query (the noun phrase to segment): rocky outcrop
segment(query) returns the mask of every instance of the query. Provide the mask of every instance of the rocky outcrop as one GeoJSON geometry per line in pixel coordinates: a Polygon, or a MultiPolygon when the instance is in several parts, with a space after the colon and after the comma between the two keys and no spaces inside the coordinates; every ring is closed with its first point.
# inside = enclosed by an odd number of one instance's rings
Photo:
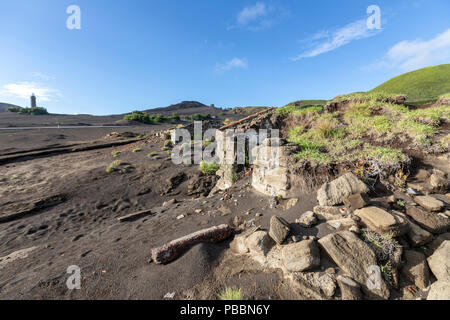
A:
{"type": "Polygon", "coordinates": [[[371,276],[370,272],[371,268],[376,268],[377,264],[377,260],[375,254],[367,244],[350,231],[341,231],[327,236],[320,239],[319,243],[325,251],[337,265],[353,279],[360,284],[364,293],[370,297],[368,298],[389,299],[390,293],[381,275],[375,275],[375,284],[371,283],[371,276]]]}
{"type": "Polygon", "coordinates": [[[413,198],[415,202],[428,211],[433,212],[437,212],[441,211],[444,205],[445,204],[441,201],[437,199],[430,196],[417,196],[413,198]]]}
{"type": "Polygon", "coordinates": [[[299,272],[309,270],[316,267],[320,266],[320,254],[318,246],[314,240],[307,240],[296,243],[289,244],[283,247],[282,252],[283,261],[284,265],[288,271],[293,272],[299,272]]]}
{"type": "Polygon", "coordinates": [[[422,289],[426,289],[429,285],[430,281],[430,274],[425,255],[419,252],[411,250],[407,250],[404,252],[404,256],[406,263],[402,267],[401,271],[403,276],[407,279],[413,283],[418,287],[422,289]]]}
{"type": "Polygon", "coordinates": [[[245,244],[248,249],[251,253],[257,254],[265,256],[270,249],[273,244],[273,243],[267,232],[263,231],[257,231],[248,236],[245,240],[245,244]]]}
{"type": "Polygon", "coordinates": [[[423,229],[416,224],[411,221],[405,214],[396,211],[395,213],[399,216],[403,217],[408,223],[409,227],[408,228],[407,236],[412,246],[415,247],[423,245],[431,241],[433,237],[433,235],[429,232],[423,229]]]}
{"type": "Polygon", "coordinates": [[[450,279],[450,240],[448,240],[443,242],[440,246],[428,259],[428,264],[431,270],[435,276],[438,280],[450,279]]]}
{"type": "Polygon", "coordinates": [[[319,220],[325,221],[332,220],[337,220],[343,218],[344,216],[338,207],[328,206],[315,206],[313,210],[319,220]]]}
{"type": "Polygon", "coordinates": [[[341,293],[341,299],[344,300],[361,300],[362,298],[362,293],[360,287],[360,285],[348,277],[341,275],[337,277],[337,282],[339,286],[341,293]]]}
{"type": "Polygon", "coordinates": [[[308,228],[312,227],[313,226],[317,223],[317,219],[313,211],[308,211],[304,213],[295,221],[295,222],[303,227],[308,228]]]}
{"type": "Polygon", "coordinates": [[[286,276],[290,281],[290,289],[297,292],[300,295],[301,299],[314,300],[323,300],[330,299],[335,293],[336,288],[336,284],[334,279],[331,275],[327,274],[320,274],[316,272],[312,273],[292,273],[286,276]]]}
{"type": "Polygon", "coordinates": [[[348,207],[349,209],[354,210],[360,209],[366,206],[370,203],[370,200],[366,194],[360,193],[356,193],[358,194],[353,194],[343,199],[343,201],[344,205],[348,207]]]}
{"type": "Polygon", "coordinates": [[[440,215],[435,213],[427,212],[415,206],[410,206],[406,205],[406,214],[409,216],[421,227],[432,233],[442,233],[447,232],[450,228],[450,219],[443,217],[440,215]]]}
{"type": "Polygon", "coordinates": [[[275,216],[272,216],[270,222],[270,226],[269,235],[277,244],[282,245],[285,240],[289,234],[290,232],[290,227],[289,223],[284,220],[283,218],[275,216]]]}
{"type": "Polygon", "coordinates": [[[439,280],[434,283],[433,284],[430,289],[429,293],[427,297],[427,300],[450,300],[450,279],[446,279],[442,280],[439,280]]]}
{"type": "Polygon", "coordinates": [[[330,206],[337,205],[343,202],[344,199],[353,194],[362,193],[366,193],[370,191],[367,185],[360,180],[352,173],[347,173],[337,179],[323,185],[321,187],[317,192],[317,198],[319,202],[320,206],[330,206]]]}
{"type": "Polygon", "coordinates": [[[399,236],[405,234],[408,230],[409,225],[407,221],[402,217],[394,213],[390,213],[380,208],[372,206],[360,209],[355,211],[355,215],[361,218],[361,222],[367,226],[371,230],[380,234],[385,234],[390,233],[394,236],[399,236]]]}

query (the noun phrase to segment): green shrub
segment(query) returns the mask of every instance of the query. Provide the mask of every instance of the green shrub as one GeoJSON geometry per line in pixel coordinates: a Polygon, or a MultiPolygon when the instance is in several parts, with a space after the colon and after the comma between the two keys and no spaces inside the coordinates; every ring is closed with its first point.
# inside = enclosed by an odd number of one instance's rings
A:
{"type": "Polygon", "coordinates": [[[47,115],[48,113],[48,112],[45,108],[39,107],[31,108],[13,107],[9,107],[8,109],[7,107],[7,112],[11,112],[20,114],[39,115],[47,115]]]}
{"type": "Polygon", "coordinates": [[[209,163],[205,161],[202,161],[199,167],[199,170],[203,173],[209,175],[214,175],[219,170],[220,166],[219,164],[215,163],[209,163]]]}
{"type": "Polygon", "coordinates": [[[227,287],[220,293],[219,298],[221,300],[243,300],[242,290],[240,288],[238,289],[227,287]]]}

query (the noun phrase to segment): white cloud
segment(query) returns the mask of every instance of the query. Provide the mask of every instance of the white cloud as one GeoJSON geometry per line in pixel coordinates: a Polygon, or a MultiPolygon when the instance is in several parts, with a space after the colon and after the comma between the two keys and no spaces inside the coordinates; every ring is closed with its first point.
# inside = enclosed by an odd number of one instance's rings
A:
{"type": "Polygon", "coordinates": [[[393,46],[387,53],[381,62],[378,63],[379,66],[388,67],[398,67],[405,70],[413,70],[442,63],[448,63],[450,59],[450,28],[444,32],[429,40],[423,40],[419,39],[402,41],[393,46]]]}
{"type": "Polygon", "coordinates": [[[255,4],[256,5],[246,7],[240,11],[237,17],[237,22],[241,25],[246,25],[262,16],[268,15],[267,8],[265,4],[266,3],[259,2],[255,4]]]}
{"type": "Polygon", "coordinates": [[[287,15],[282,8],[276,8],[263,2],[258,2],[253,5],[245,7],[239,12],[235,18],[236,21],[231,25],[226,28],[229,30],[236,28],[245,28],[252,31],[257,31],[268,28],[272,26],[275,20],[274,13],[277,13],[277,16],[287,15]]]}
{"type": "Polygon", "coordinates": [[[379,33],[381,30],[371,30],[367,28],[367,24],[365,18],[351,23],[333,32],[329,31],[322,31],[314,35],[311,39],[306,40],[310,42],[313,41],[313,48],[297,56],[291,59],[297,61],[304,58],[311,58],[337,49],[355,40],[359,40],[373,36],[379,33]],[[318,42],[315,40],[320,40],[325,39],[318,42]]]}
{"type": "Polygon", "coordinates": [[[60,93],[58,90],[46,87],[34,82],[20,82],[18,83],[13,83],[4,85],[0,91],[0,94],[7,96],[25,99],[29,99],[30,96],[34,93],[40,101],[47,101],[45,102],[53,101],[59,97],[60,93]]]}
{"type": "Polygon", "coordinates": [[[245,58],[234,58],[224,63],[217,63],[216,66],[216,72],[221,73],[232,70],[233,69],[246,69],[248,66],[248,60],[245,58]]]}

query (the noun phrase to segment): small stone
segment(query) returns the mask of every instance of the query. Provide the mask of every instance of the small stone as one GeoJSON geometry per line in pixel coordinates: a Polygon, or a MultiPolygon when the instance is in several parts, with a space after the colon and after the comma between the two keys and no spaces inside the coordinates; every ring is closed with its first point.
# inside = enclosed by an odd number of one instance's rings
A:
{"type": "Polygon", "coordinates": [[[429,212],[423,210],[418,207],[410,206],[406,206],[406,214],[412,218],[419,226],[432,233],[443,233],[447,232],[450,228],[450,219],[442,217],[435,213],[429,212]]]}
{"type": "Polygon", "coordinates": [[[433,212],[439,212],[443,208],[444,204],[443,202],[430,196],[416,196],[418,197],[414,197],[414,201],[428,211],[433,212]]]}
{"type": "Polygon", "coordinates": [[[283,218],[275,216],[272,216],[270,223],[269,235],[277,244],[281,245],[285,240],[290,232],[290,225],[283,218]]]}
{"type": "Polygon", "coordinates": [[[163,203],[163,207],[168,207],[166,206],[172,205],[176,203],[177,203],[176,199],[173,199],[169,200],[163,203]]]}
{"type": "Polygon", "coordinates": [[[363,193],[358,193],[356,194],[350,195],[343,200],[344,204],[348,207],[354,210],[360,209],[366,206],[370,203],[370,199],[368,198],[367,194],[363,193]]]}
{"type": "Polygon", "coordinates": [[[366,225],[371,230],[380,234],[392,233],[395,236],[399,236],[405,234],[408,230],[409,226],[407,221],[402,217],[394,213],[390,213],[380,208],[372,206],[373,207],[368,207],[355,211],[355,215],[361,218],[362,223],[366,225]]]}
{"type": "Polygon", "coordinates": [[[386,199],[389,204],[396,203],[397,201],[396,197],[393,195],[390,196],[386,199]]]}
{"type": "Polygon", "coordinates": [[[317,219],[313,211],[308,211],[304,213],[303,213],[295,222],[303,227],[308,228],[309,228],[316,224],[317,223],[317,219]]]}
{"type": "Polygon", "coordinates": [[[293,198],[289,199],[286,203],[284,207],[285,212],[286,211],[292,208],[297,205],[298,201],[298,198],[293,198]]]}
{"type": "Polygon", "coordinates": [[[320,254],[319,249],[315,241],[309,240],[303,241],[297,243],[289,244],[283,247],[282,253],[283,261],[284,265],[288,271],[295,272],[300,272],[311,269],[320,265],[320,254]]]}
{"type": "Polygon", "coordinates": [[[450,279],[442,279],[444,280],[439,280],[434,283],[431,285],[429,293],[427,297],[427,300],[450,300],[450,279]]]}
{"type": "Polygon", "coordinates": [[[450,240],[445,240],[439,247],[428,259],[428,264],[431,270],[435,276],[438,280],[442,280],[446,278],[450,279],[450,240]]]}
{"type": "Polygon", "coordinates": [[[430,176],[429,182],[428,182],[431,188],[430,191],[434,193],[442,193],[447,191],[449,183],[448,180],[445,175],[441,175],[435,173],[430,176]]]}
{"type": "Polygon", "coordinates": [[[321,206],[331,206],[339,204],[343,202],[343,199],[353,194],[360,193],[365,193],[369,192],[369,188],[360,180],[352,173],[348,173],[332,181],[321,186],[321,187],[317,192],[317,198],[321,206]]]}
{"type": "Polygon", "coordinates": [[[361,232],[361,231],[357,226],[353,226],[349,228],[349,232],[350,231],[356,234],[360,234],[361,232]]]}
{"type": "Polygon", "coordinates": [[[257,217],[261,217],[264,215],[260,213],[256,213],[255,216],[257,217]]]}
{"type": "Polygon", "coordinates": [[[430,275],[425,255],[419,252],[411,250],[407,250],[403,253],[407,263],[403,265],[401,271],[404,277],[413,283],[418,287],[425,290],[428,286],[430,281],[430,275]]]}
{"type": "Polygon", "coordinates": [[[330,267],[331,268],[327,268],[325,271],[326,273],[334,275],[336,272],[336,270],[334,268],[330,267]]]}
{"type": "Polygon", "coordinates": [[[341,300],[361,300],[362,298],[362,293],[360,289],[360,285],[350,278],[341,275],[337,277],[337,282],[341,291],[342,296],[341,300]]]}
{"type": "Polygon", "coordinates": [[[319,220],[336,220],[342,218],[343,216],[340,212],[339,208],[338,207],[330,206],[315,206],[313,210],[319,220]]]}
{"type": "Polygon", "coordinates": [[[178,220],[180,220],[184,218],[185,216],[184,215],[180,215],[175,218],[178,220]]]}
{"type": "Polygon", "coordinates": [[[266,255],[267,253],[270,249],[272,243],[271,239],[267,233],[268,232],[262,231],[256,231],[245,239],[245,244],[249,250],[249,251],[253,253],[262,255],[266,255]]]}
{"type": "Polygon", "coordinates": [[[201,209],[197,209],[194,211],[197,215],[198,214],[202,213],[203,210],[201,209]]]}
{"type": "Polygon", "coordinates": [[[240,216],[235,216],[232,223],[234,227],[238,227],[244,223],[244,219],[240,216]]]}

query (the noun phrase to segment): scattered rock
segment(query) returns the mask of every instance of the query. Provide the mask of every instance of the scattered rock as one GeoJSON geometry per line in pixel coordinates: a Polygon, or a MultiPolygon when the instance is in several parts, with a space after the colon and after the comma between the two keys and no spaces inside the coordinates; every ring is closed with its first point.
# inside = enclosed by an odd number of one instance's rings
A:
{"type": "Polygon", "coordinates": [[[232,225],[237,228],[241,226],[244,222],[244,218],[240,216],[235,216],[233,219],[232,225]]]}
{"type": "Polygon", "coordinates": [[[310,240],[306,240],[284,246],[282,250],[282,254],[284,265],[288,271],[295,272],[299,272],[311,269],[320,266],[320,254],[319,249],[315,241],[310,240]]]}
{"type": "Polygon", "coordinates": [[[332,275],[326,274],[321,275],[320,273],[316,272],[309,272],[305,273],[292,273],[287,276],[291,281],[290,288],[297,292],[301,295],[302,299],[317,300],[325,300],[330,298],[334,295],[336,288],[336,284],[332,275]]]}
{"type": "Polygon", "coordinates": [[[413,283],[418,287],[422,289],[426,289],[429,285],[430,281],[430,276],[429,269],[427,264],[425,255],[419,252],[411,250],[407,250],[403,253],[407,263],[403,265],[401,271],[404,277],[413,283]]]}
{"type": "Polygon", "coordinates": [[[411,245],[415,247],[423,245],[431,241],[433,235],[429,232],[423,229],[416,224],[411,221],[406,215],[400,212],[394,212],[398,215],[402,217],[407,221],[409,225],[409,229],[407,233],[407,236],[410,241],[411,245]]]}
{"type": "Polygon", "coordinates": [[[319,219],[320,220],[326,220],[324,221],[331,220],[337,220],[343,217],[338,207],[328,206],[315,206],[313,210],[316,215],[319,219]]]}
{"type": "Polygon", "coordinates": [[[290,232],[290,227],[289,223],[284,220],[283,218],[275,216],[272,216],[270,222],[270,227],[269,234],[272,239],[278,244],[281,245],[285,240],[289,234],[290,232]]]}
{"type": "Polygon", "coordinates": [[[372,206],[360,209],[355,211],[355,215],[361,218],[362,223],[366,225],[371,230],[380,234],[392,233],[395,236],[399,236],[405,234],[408,230],[409,224],[405,219],[398,215],[394,213],[390,213],[380,208],[372,206]]]}
{"type": "Polygon", "coordinates": [[[353,219],[349,217],[347,218],[343,218],[335,220],[331,220],[327,221],[327,225],[328,225],[334,229],[337,230],[348,230],[351,228],[358,228],[358,226],[357,222],[353,219]]]}
{"type": "Polygon", "coordinates": [[[239,254],[245,254],[249,252],[249,250],[246,244],[246,239],[260,228],[256,227],[247,230],[240,234],[235,236],[233,240],[230,244],[230,249],[239,254]]]}
{"type": "Polygon", "coordinates": [[[185,216],[184,215],[180,215],[175,218],[178,220],[180,220],[184,218],[185,216]]]}
{"type": "Polygon", "coordinates": [[[450,219],[441,216],[435,213],[426,212],[418,207],[406,205],[406,214],[409,216],[421,227],[432,233],[442,233],[447,232],[450,228],[450,219]]]}
{"type": "Polygon", "coordinates": [[[320,239],[319,243],[335,263],[345,272],[361,285],[364,292],[371,298],[376,298],[389,299],[390,293],[384,281],[381,277],[377,279],[380,287],[369,285],[370,269],[377,265],[377,260],[375,254],[367,244],[350,231],[342,231],[328,235],[320,239]]]}
{"type": "Polygon", "coordinates": [[[293,198],[289,199],[285,204],[284,207],[284,211],[286,211],[292,208],[297,205],[298,201],[298,198],[293,198]]]}
{"type": "Polygon", "coordinates": [[[435,276],[438,280],[442,280],[446,278],[450,280],[450,240],[445,240],[439,247],[428,259],[428,264],[431,270],[435,276]]]}
{"type": "Polygon", "coordinates": [[[428,181],[428,183],[430,186],[430,192],[435,193],[444,193],[448,191],[449,182],[447,178],[444,174],[433,173],[430,177],[428,181]]]}
{"type": "Polygon", "coordinates": [[[450,300],[450,279],[442,279],[444,280],[439,280],[434,283],[433,284],[430,289],[429,293],[427,297],[427,300],[450,300]]]}
{"type": "Polygon", "coordinates": [[[309,228],[316,224],[317,223],[317,219],[313,211],[308,211],[304,213],[303,213],[300,218],[296,219],[296,221],[294,221],[302,226],[302,227],[309,228]]]}
{"type": "Polygon", "coordinates": [[[177,203],[177,200],[176,199],[173,199],[166,201],[163,203],[163,207],[166,207],[177,203]]]}
{"type": "Polygon", "coordinates": [[[437,212],[441,211],[444,205],[445,204],[441,201],[437,199],[430,196],[417,196],[413,198],[415,202],[424,208],[428,211],[433,212],[437,212]]]}
{"type": "Polygon", "coordinates": [[[273,243],[267,232],[263,231],[257,231],[249,235],[245,240],[245,244],[251,253],[253,253],[265,256],[270,249],[273,243]]]}
{"type": "Polygon", "coordinates": [[[337,282],[341,291],[342,298],[340,299],[345,300],[361,300],[362,298],[362,293],[360,287],[361,286],[350,278],[341,275],[337,277],[337,282]]]}
{"type": "Polygon", "coordinates": [[[434,253],[440,246],[444,241],[449,240],[450,240],[450,233],[445,233],[441,234],[435,239],[430,243],[428,244],[427,249],[427,254],[428,256],[434,253]]]}
{"type": "Polygon", "coordinates": [[[353,194],[343,199],[343,201],[344,205],[354,210],[360,209],[366,206],[370,203],[370,200],[366,193],[358,193],[357,194],[353,194]]]}
{"type": "Polygon", "coordinates": [[[365,193],[369,192],[369,188],[360,180],[352,173],[347,173],[337,179],[323,185],[321,187],[317,192],[317,198],[321,206],[331,206],[339,204],[343,202],[343,199],[353,194],[360,193],[365,193]]]}
{"type": "Polygon", "coordinates": [[[427,170],[423,169],[418,169],[416,174],[414,175],[414,179],[419,181],[423,181],[427,180],[430,176],[430,174],[427,170]]]}

